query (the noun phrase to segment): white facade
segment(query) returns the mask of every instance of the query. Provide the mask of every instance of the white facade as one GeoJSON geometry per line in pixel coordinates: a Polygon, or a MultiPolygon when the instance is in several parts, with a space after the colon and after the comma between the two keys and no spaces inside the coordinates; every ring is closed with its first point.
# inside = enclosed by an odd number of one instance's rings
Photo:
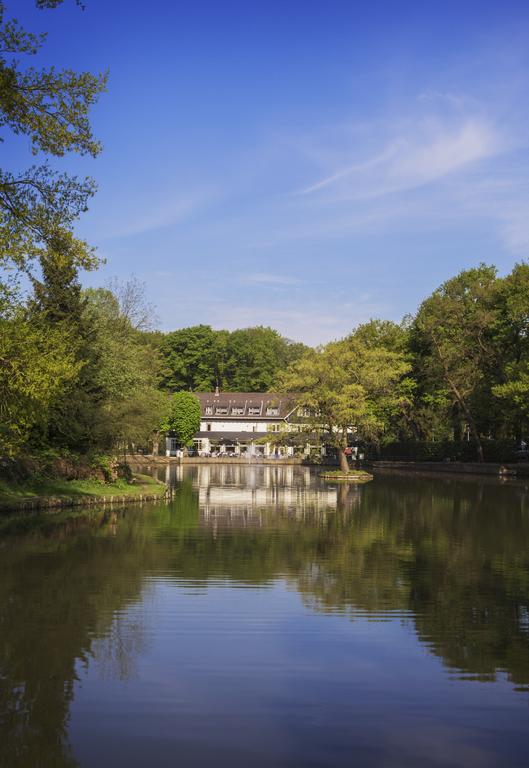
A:
{"type": "MultiPolygon", "coordinates": [[[[304,428],[303,421],[307,419],[306,409],[296,407],[295,396],[272,393],[221,393],[217,390],[213,393],[195,393],[201,405],[201,415],[200,428],[194,439],[194,447],[200,456],[223,455],[279,457],[294,455],[294,446],[285,441],[285,433],[298,432],[304,428]]],[[[167,455],[175,455],[180,447],[174,439],[167,438],[167,455]]]]}

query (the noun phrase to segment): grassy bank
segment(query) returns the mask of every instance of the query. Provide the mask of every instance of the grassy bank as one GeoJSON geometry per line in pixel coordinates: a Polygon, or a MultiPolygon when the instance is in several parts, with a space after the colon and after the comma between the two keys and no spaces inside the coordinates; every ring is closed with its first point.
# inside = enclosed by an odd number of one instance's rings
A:
{"type": "Polygon", "coordinates": [[[131,484],[122,478],[111,482],[105,482],[94,480],[74,480],[39,478],[18,483],[0,479],[0,510],[6,510],[22,508],[57,507],[87,503],[107,502],[139,499],[143,497],[154,498],[163,497],[166,492],[165,484],[147,475],[134,474],[131,484]]]}

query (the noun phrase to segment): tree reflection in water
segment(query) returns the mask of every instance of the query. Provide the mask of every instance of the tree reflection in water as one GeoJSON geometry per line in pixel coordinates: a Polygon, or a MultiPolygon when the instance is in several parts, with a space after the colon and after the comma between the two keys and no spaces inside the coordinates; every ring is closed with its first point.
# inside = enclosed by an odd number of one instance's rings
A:
{"type": "Polygon", "coordinates": [[[502,671],[517,689],[529,690],[529,514],[526,486],[481,480],[382,475],[362,487],[334,486],[321,482],[316,473],[304,468],[212,465],[188,469],[178,480],[174,500],[169,504],[146,505],[113,512],[6,518],[0,529],[0,756],[8,766],[67,766],[75,763],[68,741],[68,719],[79,668],[95,660],[103,677],[123,680],[134,674],[135,660],[145,652],[151,627],[148,609],[153,580],[168,578],[201,584],[218,578],[258,586],[282,578],[295,587],[311,609],[377,620],[400,620],[413,624],[417,636],[455,675],[491,682],[502,671]]]}

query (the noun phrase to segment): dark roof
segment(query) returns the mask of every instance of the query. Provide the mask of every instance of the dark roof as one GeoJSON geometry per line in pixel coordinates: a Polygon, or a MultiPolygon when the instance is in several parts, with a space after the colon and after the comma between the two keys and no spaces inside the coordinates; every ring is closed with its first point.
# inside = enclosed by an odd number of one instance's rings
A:
{"type": "Polygon", "coordinates": [[[295,407],[295,395],[291,394],[244,392],[217,393],[209,392],[206,393],[194,393],[201,403],[201,416],[209,418],[225,418],[236,419],[247,418],[268,420],[280,418],[284,419],[295,407]],[[216,409],[228,409],[223,413],[218,413],[216,409]],[[206,413],[206,408],[211,408],[213,413],[206,413]]]}

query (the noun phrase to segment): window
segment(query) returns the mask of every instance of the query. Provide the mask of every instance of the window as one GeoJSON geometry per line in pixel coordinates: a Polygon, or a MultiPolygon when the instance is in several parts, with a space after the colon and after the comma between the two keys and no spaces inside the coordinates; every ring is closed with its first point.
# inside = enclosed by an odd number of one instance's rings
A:
{"type": "Polygon", "coordinates": [[[269,432],[277,432],[281,431],[281,424],[277,423],[267,424],[267,428],[269,432]]]}
{"type": "Polygon", "coordinates": [[[227,415],[228,413],[228,408],[226,407],[216,407],[215,412],[216,415],[227,415]]]}
{"type": "Polygon", "coordinates": [[[213,406],[206,406],[205,411],[205,415],[213,415],[213,406]]]}
{"type": "Polygon", "coordinates": [[[212,427],[211,423],[207,423],[206,427],[206,431],[210,432],[212,428],[212,427]]]}
{"type": "Polygon", "coordinates": [[[279,414],[279,407],[275,406],[268,406],[266,410],[266,415],[269,416],[278,416],[279,414]]]}
{"type": "Polygon", "coordinates": [[[239,406],[235,407],[232,407],[231,411],[232,415],[243,415],[244,413],[244,408],[239,406]]]}
{"type": "Polygon", "coordinates": [[[260,415],[261,410],[260,407],[250,406],[248,409],[248,414],[251,415],[260,415]]]}
{"type": "Polygon", "coordinates": [[[298,408],[297,413],[298,417],[309,417],[311,414],[310,409],[307,407],[302,407],[298,408]]]}

